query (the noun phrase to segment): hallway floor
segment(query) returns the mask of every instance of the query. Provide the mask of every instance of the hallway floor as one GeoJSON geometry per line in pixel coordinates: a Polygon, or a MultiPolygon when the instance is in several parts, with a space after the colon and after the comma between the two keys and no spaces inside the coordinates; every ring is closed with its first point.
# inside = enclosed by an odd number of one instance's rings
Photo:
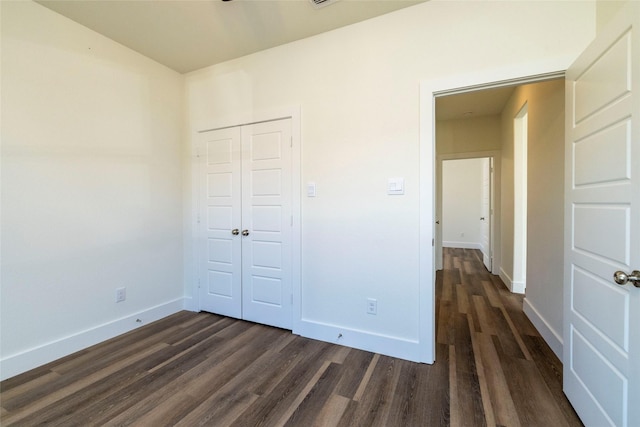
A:
{"type": "Polygon", "coordinates": [[[582,424],[562,391],[562,364],[544,341],[523,312],[522,307],[523,296],[511,293],[497,276],[490,274],[483,265],[480,250],[445,248],[443,268],[437,275],[436,296],[437,302],[437,362],[447,359],[449,364],[450,404],[451,425],[530,426],[578,426],[582,424]]]}

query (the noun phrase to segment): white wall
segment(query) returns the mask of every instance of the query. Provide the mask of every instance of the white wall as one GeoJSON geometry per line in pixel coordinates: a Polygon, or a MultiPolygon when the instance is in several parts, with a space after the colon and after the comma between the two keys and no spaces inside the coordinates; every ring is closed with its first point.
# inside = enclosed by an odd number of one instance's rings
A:
{"type": "Polygon", "coordinates": [[[631,0],[596,0],[596,28],[599,33],[607,24],[622,8],[624,4],[631,0]]]}
{"type": "Polygon", "coordinates": [[[342,343],[416,359],[420,328],[432,328],[430,318],[419,318],[419,296],[432,290],[420,287],[419,266],[432,261],[418,251],[422,232],[430,242],[429,230],[420,230],[419,170],[431,165],[419,165],[419,87],[420,81],[516,65],[526,70],[526,65],[556,57],[577,56],[595,34],[595,5],[590,2],[460,2],[435,0],[331,32],[197,71],[187,75],[188,129],[192,136],[197,130],[260,110],[299,105],[302,113],[302,182],[316,181],[318,197],[302,200],[302,334],[332,341],[342,332],[342,343]],[[388,177],[405,177],[405,196],[387,196],[385,189],[388,177]],[[378,316],[366,315],[366,297],[378,298],[378,316]]]}
{"type": "Polygon", "coordinates": [[[1,376],[5,378],[179,310],[183,307],[182,172],[183,76],[176,73],[35,3],[2,1],[2,199],[1,376]],[[115,304],[115,288],[126,286],[127,301],[115,304]]]}
{"type": "Polygon", "coordinates": [[[484,159],[462,159],[443,161],[443,181],[442,212],[443,247],[481,249],[481,223],[479,219],[482,215],[481,209],[482,197],[482,168],[485,163],[484,159]]]}

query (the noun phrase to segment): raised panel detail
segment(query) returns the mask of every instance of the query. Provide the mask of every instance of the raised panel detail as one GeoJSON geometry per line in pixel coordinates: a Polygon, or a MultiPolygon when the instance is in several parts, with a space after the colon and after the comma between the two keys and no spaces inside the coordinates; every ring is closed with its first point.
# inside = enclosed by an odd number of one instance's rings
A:
{"type": "Polygon", "coordinates": [[[232,160],[232,155],[233,139],[219,139],[221,140],[206,141],[206,157],[208,165],[223,164],[230,164],[232,160]]]}
{"type": "Polygon", "coordinates": [[[253,230],[263,232],[281,232],[281,226],[282,208],[279,206],[255,206],[253,209],[253,230]]]}
{"type": "Polygon", "coordinates": [[[207,208],[207,226],[208,230],[232,230],[233,212],[232,207],[226,206],[213,206],[207,208]]]}
{"type": "Polygon", "coordinates": [[[588,137],[574,144],[574,182],[576,186],[625,180],[630,178],[630,129],[631,121],[627,120],[588,137]]]}
{"type": "Polygon", "coordinates": [[[220,197],[228,197],[232,196],[232,173],[211,173],[207,175],[207,196],[211,198],[220,197]]]}
{"type": "Polygon", "coordinates": [[[231,264],[233,261],[232,253],[233,255],[233,242],[229,239],[219,239],[210,238],[208,241],[208,259],[210,262],[214,262],[227,264],[231,264]]]}
{"type": "Polygon", "coordinates": [[[227,272],[217,271],[213,271],[209,270],[208,272],[207,281],[208,279],[207,287],[208,293],[213,295],[231,298],[233,296],[232,289],[232,274],[227,272]]]}
{"type": "Polygon", "coordinates": [[[571,364],[570,368],[578,378],[591,392],[602,407],[607,415],[612,420],[613,425],[622,426],[624,418],[625,401],[615,397],[627,395],[628,382],[624,376],[611,365],[602,354],[595,349],[576,329],[572,328],[570,340],[571,350],[571,364]],[[580,357],[572,357],[578,355],[580,357]]]}
{"type": "Polygon", "coordinates": [[[252,172],[252,196],[277,196],[281,194],[281,170],[277,169],[272,169],[270,170],[258,170],[252,172]]]}
{"type": "Polygon", "coordinates": [[[254,240],[252,245],[253,267],[261,267],[275,269],[282,269],[282,251],[280,242],[272,242],[256,241],[254,240]]]}
{"type": "Polygon", "coordinates": [[[574,248],[627,265],[629,264],[630,250],[630,207],[626,205],[574,205],[574,217],[573,244],[574,248]]]}
{"type": "Polygon", "coordinates": [[[256,161],[265,160],[280,159],[282,155],[281,144],[281,134],[278,132],[274,132],[270,133],[266,133],[254,135],[252,137],[252,160],[256,161]]]}
{"type": "Polygon", "coordinates": [[[251,285],[252,299],[253,302],[257,302],[280,306],[282,303],[282,288],[280,279],[267,277],[253,276],[251,285]]]}
{"type": "Polygon", "coordinates": [[[628,32],[614,44],[587,69],[575,82],[574,100],[575,112],[575,123],[578,123],[627,93],[631,90],[630,68],[631,36],[628,32]]]}
{"type": "Polygon", "coordinates": [[[616,344],[623,352],[628,352],[629,334],[627,321],[629,314],[629,296],[626,291],[588,272],[574,266],[571,296],[573,309],[594,327],[616,344]]]}

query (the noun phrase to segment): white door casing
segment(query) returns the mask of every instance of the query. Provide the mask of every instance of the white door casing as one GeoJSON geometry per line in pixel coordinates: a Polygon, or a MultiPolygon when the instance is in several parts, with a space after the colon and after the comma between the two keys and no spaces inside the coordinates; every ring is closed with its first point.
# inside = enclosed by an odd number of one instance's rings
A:
{"type": "Polygon", "coordinates": [[[201,132],[199,138],[201,167],[199,204],[200,232],[199,294],[201,310],[284,328],[292,329],[293,298],[292,293],[294,233],[292,150],[292,124],[291,118],[201,132]]]}
{"type": "Polygon", "coordinates": [[[620,286],[612,281],[616,269],[627,273],[640,268],[640,126],[640,28],[640,3],[630,2],[566,72],[566,130],[564,328],[563,360],[564,366],[564,391],[586,426],[640,426],[640,406],[637,401],[640,389],[640,290],[631,284],[620,286]]]}
{"type": "Polygon", "coordinates": [[[481,158],[488,158],[491,166],[490,179],[490,203],[488,220],[489,224],[489,249],[491,256],[491,269],[487,266],[491,273],[497,275],[499,272],[497,259],[500,251],[498,234],[499,215],[500,193],[500,151],[481,151],[477,152],[473,152],[437,155],[435,163],[435,183],[434,187],[435,199],[435,203],[434,216],[435,220],[434,229],[434,242],[435,270],[442,270],[443,266],[442,263],[443,259],[442,254],[443,243],[442,230],[443,225],[442,222],[447,220],[443,217],[442,208],[443,200],[442,187],[443,179],[442,166],[444,161],[451,160],[481,158]]]}

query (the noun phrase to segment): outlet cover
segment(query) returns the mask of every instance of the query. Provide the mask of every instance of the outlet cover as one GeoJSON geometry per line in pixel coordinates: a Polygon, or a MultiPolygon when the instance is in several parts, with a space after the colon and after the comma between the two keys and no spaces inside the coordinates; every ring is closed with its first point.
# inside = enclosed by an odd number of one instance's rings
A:
{"type": "Polygon", "coordinates": [[[126,289],[125,287],[121,287],[116,289],[116,294],[115,301],[116,303],[125,301],[126,299],[126,289]]]}
{"type": "Polygon", "coordinates": [[[367,301],[367,314],[377,315],[377,300],[372,298],[368,298],[367,301]]]}

